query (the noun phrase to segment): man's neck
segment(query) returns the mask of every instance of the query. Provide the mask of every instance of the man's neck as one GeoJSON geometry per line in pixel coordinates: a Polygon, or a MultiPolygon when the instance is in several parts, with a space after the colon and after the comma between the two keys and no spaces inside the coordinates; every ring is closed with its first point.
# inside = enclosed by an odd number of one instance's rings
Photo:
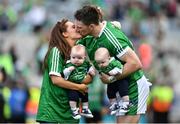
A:
{"type": "Polygon", "coordinates": [[[98,37],[104,25],[104,23],[100,23],[100,24],[96,26],[96,29],[95,27],[93,34],[92,32],[92,36],[97,37],[98,37]]]}

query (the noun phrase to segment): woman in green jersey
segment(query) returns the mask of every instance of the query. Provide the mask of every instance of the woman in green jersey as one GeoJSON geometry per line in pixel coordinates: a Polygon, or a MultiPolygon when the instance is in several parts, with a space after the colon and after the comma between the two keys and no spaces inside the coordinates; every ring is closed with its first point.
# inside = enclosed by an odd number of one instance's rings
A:
{"type": "MultiPolygon", "coordinates": [[[[146,102],[149,92],[149,88],[150,82],[149,84],[141,69],[142,65],[137,55],[134,51],[134,50],[133,46],[131,42],[122,31],[113,26],[112,23],[108,22],[101,22],[102,19],[100,15],[99,16],[100,12],[97,8],[98,7],[89,6],[85,6],[75,12],[75,19],[76,19],[75,23],[77,31],[85,38],[83,38],[77,42],[85,46],[90,59],[90,60],[94,61],[94,56],[95,52],[99,47],[103,47],[107,48],[110,53],[111,56],[114,57],[118,58],[121,63],[123,63],[123,69],[122,74],[119,74],[113,78],[117,79],[116,83],[117,82],[124,78],[128,80],[129,87],[128,85],[128,93],[130,100],[131,106],[130,106],[126,115],[122,115],[121,113],[117,112],[117,123],[138,123],[141,114],[145,114],[146,110],[146,102]]],[[[109,76],[105,74],[101,73],[101,78],[104,83],[110,83],[109,76]]],[[[121,104],[120,101],[119,104],[121,104]]]]}
{"type": "Polygon", "coordinates": [[[81,36],[80,34],[76,32],[75,27],[73,23],[67,20],[63,19],[61,22],[57,22],[52,31],[51,34],[48,51],[45,57],[44,62],[44,72],[40,98],[39,103],[38,111],[36,120],[39,122],[66,123],[79,123],[79,120],[76,120],[72,118],[72,116],[67,93],[67,89],[76,90],[77,90],[83,93],[87,91],[87,86],[84,84],[87,84],[92,81],[91,76],[87,75],[82,84],[78,84],[65,80],[62,75],[64,67],[66,60],[68,60],[70,56],[70,52],[71,48],[75,43],[81,36]]]}

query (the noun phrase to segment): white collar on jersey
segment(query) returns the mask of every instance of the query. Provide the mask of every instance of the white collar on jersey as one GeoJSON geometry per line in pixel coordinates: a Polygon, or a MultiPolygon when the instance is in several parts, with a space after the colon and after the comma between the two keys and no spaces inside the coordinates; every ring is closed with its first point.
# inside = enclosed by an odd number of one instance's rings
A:
{"type": "Polygon", "coordinates": [[[100,32],[98,36],[99,37],[102,35],[103,31],[106,26],[107,22],[105,21],[101,22],[103,23],[103,27],[100,32]]]}
{"type": "Polygon", "coordinates": [[[111,57],[109,61],[110,62],[114,60],[116,58],[112,57],[111,57]]]}

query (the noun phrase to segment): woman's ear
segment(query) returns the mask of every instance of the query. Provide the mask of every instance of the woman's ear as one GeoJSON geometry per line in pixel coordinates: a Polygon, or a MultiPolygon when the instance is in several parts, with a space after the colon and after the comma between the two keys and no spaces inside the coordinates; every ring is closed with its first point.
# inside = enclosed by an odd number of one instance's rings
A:
{"type": "Polygon", "coordinates": [[[66,39],[68,36],[67,32],[63,32],[62,34],[66,39]]]}

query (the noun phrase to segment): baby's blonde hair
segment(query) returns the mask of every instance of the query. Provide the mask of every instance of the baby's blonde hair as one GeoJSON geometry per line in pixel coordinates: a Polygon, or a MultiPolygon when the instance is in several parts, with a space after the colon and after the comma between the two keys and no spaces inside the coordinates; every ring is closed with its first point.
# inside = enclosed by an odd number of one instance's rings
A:
{"type": "Polygon", "coordinates": [[[97,56],[98,58],[99,56],[104,57],[105,55],[109,57],[110,56],[109,52],[107,48],[101,47],[102,48],[98,48],[95,53],[95,60],[97,56]]]}
{"type": "Polygon", "coordinates": [[[80,51],[83,52],[86,56],[86,53],[85,46],[84,46],[80,44],[73,46],[71,50],[71,54],[74,49],[77,53],[78,52],[80,51]]]}

